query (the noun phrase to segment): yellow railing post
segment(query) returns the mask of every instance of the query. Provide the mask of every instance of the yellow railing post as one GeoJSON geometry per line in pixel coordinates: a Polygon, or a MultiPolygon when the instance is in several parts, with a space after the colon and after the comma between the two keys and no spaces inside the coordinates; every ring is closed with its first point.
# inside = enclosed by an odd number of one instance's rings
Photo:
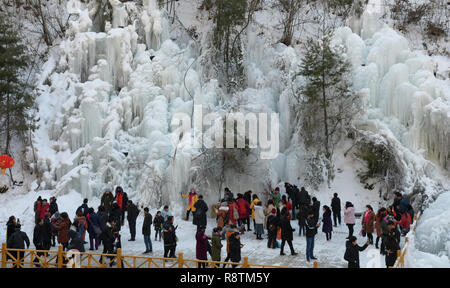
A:
{"type": "Polygon", "coordinates": [[[408,241],[408,237],[405,237],[405,244],[408,243],[409,239],[408,241]]]}
{"type": "Polygon", "coordinates": [[[7,254],[7,247],[6,243],[2,243],[2,251],[1,268],[6,268],[7,254]]]}
{"type": "Polygon", "coordinates": [[[318,268],[318,262],[316,261],[314,261],[313,266],[313,268],[318,268]]]}
{"type": "Polygon", "coordinates": [[[122,261],[121,263],[122,253],[121,248],[118,248],[117,251],[116,262],[117,260],[117,268],[122,268],[122,261]]]}
{"type": "Polygon", "coordinates": [[[178,268],[183,268],[183,253],[181,252],[179,252],[178,257],[178,268]]]}
{"type": "Polygon", "coordinates": [[[401,250],[397,250],[397,256],[398,260],[397,258],[398,263],[398,267],[402,267],[402,259],[401,250]]]}
{"type": "Polygon", "coordinates": [[[61,244],[58,248],[57,257],[57,266],[58,268],[62,268],[63,266],[63,247],[61,244]]]}
{"type": "Polygon", "coordinates": [[[243,265],[242,268],[249,268],[250,267],[248,261],[248,257],[244,257],[243,265]]]}

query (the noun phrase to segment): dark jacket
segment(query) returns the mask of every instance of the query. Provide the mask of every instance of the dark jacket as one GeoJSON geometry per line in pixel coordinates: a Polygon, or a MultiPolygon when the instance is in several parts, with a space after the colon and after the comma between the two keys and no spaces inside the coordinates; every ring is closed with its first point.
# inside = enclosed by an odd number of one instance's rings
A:
{"type": "Polygon", "coordinates": [[[300,204],[299,211],[297,214],[298,222],[299,226],[306,226],[306,222],[308,210],[308,207],[305,205],[301,205],[300,204]]]}
{"type": "Polygon", "coordinates": [[[310,197],[307,191],[303,188],[304,189],[301,189],[297,195],[298,195],[298,200],[297,202],[303,205],[309,205],[310,203],[310,197]]]}
{"type": "Polygon", "coordinates": [[[359,253],[361,251],[365,250],[368,246],[368,244],[363,245],[362,247],[357,245],[353,245],[350,241],[346,241],[346,250],[344,255],[344,259],[349,262],[348,263],[348,268],[360,268],[359,253]]]}
{"type": "Polygon", "coordinates": [[[69,230],[69,232],[68,233],[71,240],[69,244],[68,249],[75,249],[79,251],[80,252],[85,252],[84,244],[82,238],[81,240],[80,234],[73,230],[69,230]]]}
{"type": "Polygon", "coordinates": [[[104,230],[105,229],[108,218],[108,216],[107,212],[103,211],[99,211],[97,214],[99,221],[100,228],[103,232],[104,230]]]}
{"type": "Polygon", "coordinates": [[[153,223],[155,230],[157,229],[161,229],[164,222],[164,219],[162,215],[156,215],[154,218],[153,223]]]}
{"type": "Polygon", "coordinates": [[[149,213],[145,215],[144,218],[142,229],[142,234],[146,236],[150,235],[151,233],[152,217],[153,216],[149,213]]]}
{"type": "Polygon", "coordinates": [[[30,241],[26,233],[21,231],[20,232],[20,228],[16,228],[15,232],[12,234],[8,240],[7,244],[7,248],[20,249],[25,249],[25,242],[28,250],[30,245],[30,241]]]}
{"type": "Polygon", "coordinates": [[[340,212],[341,210],[341,203],[340,198],[336,197],[333,197],[332,200],[331,204],[331,208],[333,212],[340,212]]]}
{"type": "Polygon", "coordinates": [[[7,240],[14,234],[16,230],[15,226],[17,225],[12,221],[8,221],[6,225],[7,225],[7,240]]]}
{"type": "Polygon", "coordinates": [[[58,212],[58,206],[56,202],[56,199],[55,201],[50,203],[50,207],[49,209],[50,215],[52,215],[57,212],[58,212]]]}
{"type": "Polygon", "coordinates": [[[78,212],[81,211],[82,211],[84,217],[86,217],[88,213],[89,208],[88,205],[83,203],[80,207],[78,207],[76,211],[76,215],[78,215],[78,212]]]}
{"type": "Polygon", "coordinates": [[[306,237],[314,237],[317,233],[317,226],[316,228],[317,222],[313,216],[312,218],[306,219],[306,237]]]}
{"type": "Polygon", "coordinates": [[[223,246],[223,244],[221,242],[221,235],[220,235],[217,233],[213,233],[211,243],[212,241],[211,253],[211,257],[213,261],[220,261],[221,257],[221,249],[223,246]]]}
{"type": "Polygon", "coordinates": [[[200,260],[207,260],[208,240],[206,235],[201,231],[198,231],[196,234],[196,258],[200,260]]]}
{"type": "Polygon", "coordinates": [[[176,235],[175,231],[176,229],[173,225],[173,224],[168,221],[166,221],[163,226],[163,234],[164,244],[165,246],[169,246],[176,245],[176,235]]]}
{"type": "Polygon", "coordinates": [[[136,221],[137,218],[140,212],[140,211],[134,203],[132,203],[127,209],[127,217],[128,221],[132,221],[132,222],[136,221]]]}
{"type": "Polygon", "coordinates": [[[33,234],[33,243],[38,250],[41,249],[46,250],[50,248],[51,244],[52,228],[49,220],[45,218],[43,226],[38,225],[40,224],[35,225],[34,231],[33,234]]]}
{"type": "Polygon", "coordinates": [[[115,240],[115,237],[113,233],[113,228],[115,227],[112,227],[108,224],[106,224],[100,236],[100,239],[105,243],[105,247],[107,246],[112,247],[115,240]]]}
{"type": "Polygon", "coordinates": [[[281,233],[281,239],[284,240],[292,241],[293,239],[293,231],[296,231],[291,227],[290,220],[285,216],[283,217],[282,217],[280,221],[281,233]]]}
{"type": "Polygon", "coordinates": [[[233,236],[229,238],[230,257],[231,261],[236,263],[241,261],[241,246],[240,248],[241,243],[239,239],[237,239],[233,236]]]}
{"type": "Polygon", "coordinates": [[[323,224],[322,228],[322,232],[327,233],[329,233],[333,231],[333,227],[332,223],[331,212],[330,210],[323,212],[323,218],[322,220],[323,224]]]}
{"type": "Polygon", "coordinates": [[[101,206],[103,206],[104,207],[106,212],[110,212],[112,209],[112,205],[114,201],[114,197],[112,193],[111,192],[109,193],[104,193],[101,198],[101,206]]]}
{"type": "Polygon", "coordinates": [[[313,203],[312,208],[314,214],[314,218],[317,223],[319,219],[320,207],[320,200],[319,202],[318,200],[313,203]]]}
{"type": "Polygon", "coordinates": [[[97,228],[101,229],[101,225],[100,220],[98,215],[95,212],[90,214],[86,217],[88,226],[88,232],[90,235],[94,235],[98,236],[96,232],[96,228],[94,227],[99,227],[97,228]]]}
{"type": "Polygon", "coordinates": [[[196,210],[196,211],[194,215],[193,224],[199,226],[206,226],[207,224],[207,216],[206,212],[208,211],[208,207],[205,201],[203,200],[198,200],[195,204],[194,206],[196,210]]]}
{"type": "Polygon", "coordinates": [[[400,243],[400,232],[396,229],[392,229],[390,232],[389,230],[385,238],[385,247],[386,251],[393,253],[398,253],[395,251],[400,250],[399,241],[400,243]]]}
{"type": "Polygon", "coordinates": [[[269,215],[267,219],[267,230],[276,232],[280,226],[280,218],[276,216],[272,215],[269,215]]]}

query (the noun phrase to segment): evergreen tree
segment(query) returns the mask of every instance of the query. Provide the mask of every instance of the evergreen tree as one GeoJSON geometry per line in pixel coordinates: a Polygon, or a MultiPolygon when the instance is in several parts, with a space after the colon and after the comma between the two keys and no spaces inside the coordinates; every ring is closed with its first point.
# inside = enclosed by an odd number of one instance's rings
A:
{"type": "Polygon", "coordinates": [[[299,104],[298,111],[301,121],[301,133],[305,144],[307,148],[315,148],[319,154],[324,155],[330,162],[332,158],[334,144],[338,141],[343,128],[348,127],[357,111],[355,104],[358,96],[351,91],[351,85],[350,64],[343,56],[343,51],[330,45],[331,33],[324,33],[324,36],[318,39],[310,38],[306,47],[305,55],[299,70],[295,77],[303,76],[303,84],[299,87],[298,94],[299,104]]]}
{"type": "Polygon", "coordinates": [[[32,106],[33,102],[32,98],[29,92],[29,87],[21,77],[28,66],[28,58],[26,55],[26,47],[21,44],[21,38],[10,22],[7,21],[6,17],[2,16],[0,19],[0,119],[1,127],[0,133],[5,142],[5,146],[3,150],[4,154],[9,154],[11,138],[15,135],[24,136],[23,132],[29,130],[29,117],[27,113],[28,109],[32,106]]]}

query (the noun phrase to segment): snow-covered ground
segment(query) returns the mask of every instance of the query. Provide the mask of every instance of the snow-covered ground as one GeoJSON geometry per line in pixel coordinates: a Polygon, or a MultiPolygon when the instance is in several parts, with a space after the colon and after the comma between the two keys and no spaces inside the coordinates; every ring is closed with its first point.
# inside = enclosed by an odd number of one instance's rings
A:
{"type": "MultiPolygon", "coordinates": [[[[293,244],[298,256],[290,256],[289,247],[286,243],[285,250],[286,256],[279,256],[279,249],[267,249],[267,240],[257,240],[252,231],[242,235],[241,242],[245,245],[242,249],[242,257],[248,256],[250,264],[262,264],[280,266],[312,267],[313,263],[306,262],[306,238],[298,235],[298,222],[293,220],[291,224],[295,230],[293,244]]],[[[0,212],[0,238],[3,243],[6,238],[6,223],[9,216],[14,215],[22,224],[22,231],[26,232],[31,241],[34,227],[33,204],[38,196],[48,199],[54,194],[50,191],[39,191],[39,193],[31,192],[24,195],[13,196],[9,194],[0,194],[0,203],[4,203],[0,212]]],[[[316,237],[315,248],[315,255],[318,259],[319,267],[347,267],[343,257],[345,250],[345,243],[348,232],[347,227],[343,224],[334,228],[332,241],[326,241],[325,235],[320,228],[316,237]]],[[[196,226],[192,224],[192,216],[189,222],[177,215],[174,225],[178,225],[177,234],[179,241],[177,245],[177,252],[183,252],[186,259],[195,259],[195,249],[196,243],[195,238],[196,226]]],[[[137,234],[135,242],[126,241],[130,238],[127,220],[121,231],[122,246],[123,254],[143,256],[142,252],[146,250],[141,231],[143,220],[143,213],[142,209],[137,221],[137,234]]],[[[79,193],[71,193],[59,197],[57,201],[60,212],[67,212],[72,220],[76,210],[81,204],[83,199],[79,193]]],[[[371,251],[375,246],[369,246],[360,256],[361,266],[366,267],[367,263],[379,263],[384,268],[384,258],[379,258],[379,250],[371,251]]],[[[152,230],[153,253],[147,256],[163,257],[163,242],[153,241],[154,231],[152,230]]],[[[358,244],[363,245],[366,240],[357,235],[362,227],[357,220],[355,227],[355,234],[358,238],[358,244]]],[[[206,232],[210,235],[216,224],[215,219],[209,218],[206,232]]],[[[89,201],[89,207],[98,207],[100,199],[94,198],[89,201]]],[[[226,256],[225,244],[222,253],[222,261],[226,256]]],[[[150,213],[155,216],[156,210],[151,208],[150,213]]],[[[87,243],[84,248],[90,248],[87,243]]],[[[88,242],[88,233],[85,238],[88,242]]],[[[58,249],[52,246],[52,250],[58,249]]],[[[101,252],[101,246],[97,252],[101,252]]],[[[223,239],[223,244],[227,243],[223,239]]],[[[34,248],[33,243],[30,248],[34,248]]]]}

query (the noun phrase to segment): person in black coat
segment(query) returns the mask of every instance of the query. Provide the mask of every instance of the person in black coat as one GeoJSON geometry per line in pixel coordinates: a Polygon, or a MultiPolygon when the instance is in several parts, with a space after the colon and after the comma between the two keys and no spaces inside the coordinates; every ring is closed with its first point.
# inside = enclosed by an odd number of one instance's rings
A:
{"type": "Polygon", "coordinates": [[[89,212],[88,201],[89,200],[85,198],[83,201],[83,204],[77,208],[76,213],[77,216],[78,214],[78,213],[80,210],[85,218],[89,212]]]}
{"type": "Polygon", "coordinates": [[[338,194],[336,193],[334,193],[334,197],[332,198],[331,205],[332,213],[333,215],[334,227],[338,227],[337,226],[338,221],[340,226],[341,224],[341,202],[339,197],[338,199],[338,194]]]}
{"type": "Polygon", "coordinates": [[[313,197],[312,200],[313,202],[312,206],[312,210],[314,214],[314,218],[317,223],[319,221],[320,209],[320,201],[318,201],[316,197],[313,197]]]}
{"type": "Polygon", "coordinates": [[[121,227],[121,223],[122,211],[117,203],[114,203],[113,206],[112,210],[109,217],[114,219],[115,220],[114,223],[117,228],[118,231],[120,231],[121,227]]]}
{"type": "Polygon", "coordinates": [[[130,233],[131,237],[132,238],[127,241],[135,241],[136,231],[136,220],[140,212],[136,205],[131,201],[133,200],[128,200],[127,209],[127,218],[129,225],[130,233]]]}
{"type": "Polygon", "coordinates": [[[100,206],[99,205],[97,214],[100,226],[101,231],[103,231],[105,228],[108,221],[108,214],[103,206],[100,206]]]}
{"type": "Polygon", "coordinates": [[[14,216],[10,216],[8,221],[6,225],[7,225],[7,242],[10,237],[11,236],[15,233],[16,229],[16,218],[14,216]]]}
{"type": "Polygon", "coordinates": [[[293,238],[293,232],[296,230],[291,227],[290,221],[288,217],[288,213],[285,213],[281,215],[280,225],[281,229],[281,239],[282,241],[281,246],[280,255],[285,255],[283,251],[284,251],[284,246],[287,241],[291,251],[291,255],[297,255],[297,254],[294,250],[292,242],[293,238]]]}
{"type": "Polygon", "coordinates": [[[164,250],[164,258],[176,258],[175,254],[177,239],[176,234],[176,230],[178,226],[174,227],[173,223],[174,219],[173,216],[168,216],[168,220],[164,223],[163,228],[164,250]]]}
{"type": "Polygon", "coordinates": [[[144,238],[144,242],[146,246],[146,250],[145,250],[144,254],[153,252],[152,251],[151,233],[152,219],[153,221],[152,216],[149,212],[149,208],[145,206],[144,211],[144,219],[142,229],[142,233],[144,238]]]}
{"type": "Polygon", "coordinates": [[[75,249],[79,251],[80,252],[85,252],[84,243],[84,242],[81,238],[80,234],[77,232],[71,229],[70,229],[68,233],[69,237],[71,240],[69,243],[68,249],[70,250],[75,249]]]}
{"type": "MultiPolygon", "coordinates": [[[[239,232],[234,232],[236,233],[231,234],[229,238],[230,259],[232,262],[237,263],[241,261],[241,249],[243,246],[240,241],[240,237],[239,232]]],[[[234,268],[238,265],[233,264],[232,267],[234,268]]]]}
{"type": "Polygon", "coordinates": [[[386,236],[385,237],[385,252],[386,250],[385,262],[387,267],[392,267],[395,263],[397,259],[397,250],[401,250],[399,245],[400,241],[400,232],[396,229],[395,225],[392,221],[388,221],[388,231],[386,236]]]}
{"type": "Polygon", "coordinates": [[[164,223],[164,218],[162,215],[161,211],[157,211],[157,213],[154,218],[153,223],[155,231],[155,241],[157,241],[157,237],[159,234],[159,241],[161,241],[162,229],[162,227],[164,223]]]}
{"type": "MultiPolygon", "coordinates": [[[[15,231],[10,237],[7,242],[7,248],[16,249],[25,249],[25,243],[26,245],[26,249],[29,249],[30,243],[30,241],[26,233],[21,231],[21,225],[17,223],[15,230],[15,231]]],[[[22,259],[21,264],[23,263],[24,253],[23,251],[19,252],[14,251],[10,251],[11,255],[15,257],[19,256],[19,259],[22,259]]],[[[13,268],[18,267],[17,264],[14,264],[13,268]]]]}
{"type": "Polygon", "coordinates": [[[206,203],[203,199],[203,195],[199,195],[198,200],[195,204],[194,206],[195,208],[195,212],[193,222],[194,225],[197,225],[197,229],[198,231],[199,227],[204,226],[206,227],[207,223],[207,215],[208,207],[206,203]]]}
{"type": "Polygon", "coordinates": [[[306,234],[306,220],[308,212],[308,207],[305,205],[300,205],[299,207],[299,211],[297,215],[298,222],[299,228],[299,236],[302,236],[302,231],[304,237],[306,234]]]}
{"type": "Polygon", "coordinates": [[[311,259],[313,260],[318,259],[314,257],[314,244],[315,236],[317,233],[317,228],[320,226],[315,219],[315,217],[314,212],[310,211],[309,210],[308,215],[308,216],[306,220],[306,242],[307,240],[306,256],[308,263],[311,259]]]}
{"type": "Polygon", "coordinates": [[[296,219],[296,215],[295,210],[296,210],[298,206],[297,199],[297,191],[299,191],[297,187],[295,185],[291,185],[290,183],[285,182],[285,185],[286,193],[288,196],[288,200],[291,202],[292,206],[292,220],[294,220],[296,219]]]}
{"type": "MultiPolygon", "coordinates": [[[[113,231],[115,226],[117,226],[116,219],[117,218],[111,217],[110,217],[103,230],[100,236],[101,241],[103,242],[103,246],[104,248],[102,253],[105,254],[114,254],[114,243],[116,236],[115,236],[113,231]]],[[[104,257],[101,257],[100,260],[101,263],[104,263],[104,257]]],[[[115,256],[110,256],[108,257],[112,260],[115,256]]],[[[111,266],[114,264],[113,262],[109,265],[111,266]]]]}
{"type": "Polygon", "coordinates": [[[344,259],[348,262],[348,268],[360,268],[359,253],[361,251],[363,251],[368,247],[369,243],[369,239],[362,247],[358,245],[357,244],[357,239],[355,236],[351,236],[349,240],[346,243],[346,250],[344,255],[344,259]]]}
{"type": "Polygon", "coordinates": [[[58,206],[56,202],[56,198],[55,197],[51,197],[50,200],[50,204],[49,211],[51,216],[55,214],[54,213],[58,212],[58,206]]]}
{"type": "Polygon", "coordinates": [[[37,250],[49,250],[51,246],[51,235],[52,237],[51,225],[48,219],[47,218],[45,219],[41,219],[39,223],[35,226],[33,233],[33,243],[35,246],[37,250]]]}
{"type": "Polygon", "coordinates": [[[267,243],[268,248],[272,248],[273,249],[277,248],[277,244],[276,239],[278,229],[280,226],[280,219],[277,215],[277,209],[273,208],[270,215],[268,216],[267,220],[268,240],[268,245],[267,243]]]}

